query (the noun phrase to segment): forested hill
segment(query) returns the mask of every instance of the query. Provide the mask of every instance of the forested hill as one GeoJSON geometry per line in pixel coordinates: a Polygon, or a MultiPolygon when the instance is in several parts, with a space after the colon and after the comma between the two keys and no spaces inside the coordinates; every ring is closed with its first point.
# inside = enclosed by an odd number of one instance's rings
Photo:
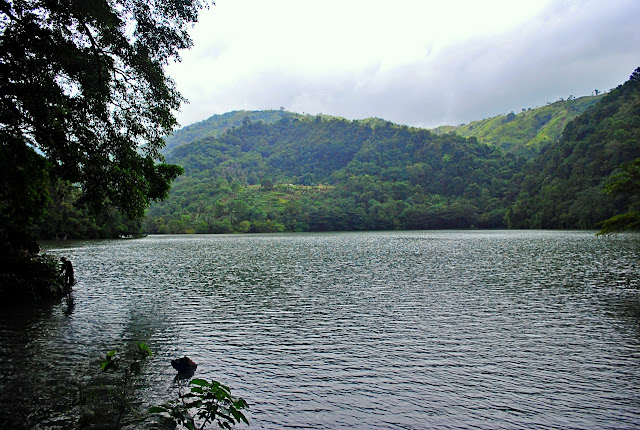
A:
{"type": "Polygon", "coordinates": [[[588,108],[598,102],[605,95],[601,94],[594,96],[588,96],[577,98],[570,97],[566,100],[562,99],[542,107],[523,109],[518,113],[511,113],[456,126],[442,126],[432,130],[438,134],[451,133],[459,134],[465,137],[475,137],[479,140],[492,146],[501,148],[505,151],[520,155],[531,156],[538,154],[547,144],[555,142],[559,140],[567,123],[582,113],[588,108]]]}
{"type": "Polygon", "coordinates": [[[151,206],[145,227],[150,232],[197,232],[335,230],[495,227],[503,226],[504,211],[514,196],[509,180],[524,164],[524,160],[495,150],[473,138],[468,139],[452,134],[439,136],[427,130],[415,129],[378,120],[350,121],[333,117],[286,118],[274,123],[253,122],[231,129],[216,138],[210,137],[174,148],[168,159],[185,167],[186,173],[174,183],[170,199],[151,206]]]}
{"type": "MultiPolygon", "coordinates": [[[[566,124],[601,99],[602,95],[588,96],[557,101],[542,107],[524,109],[520,114],[511,113],[456,126],[441,126],[431,130],[437,134],[455,133],[465,137],[476,137],[480,141],[515,154],[529,156],[536,154],[548,143],[555,142],[559,139],[566,124]]],[[[217,137],[232,128],[241,126],[247,121],[273,123],[285,118],[306,118],[310,116],[286,111],[282,108],[278,110],[249,111],[243,110],[230,112],[219,115],[214,115],[207,119],[182,128],[165,138],[166,146],[163,152],[168,155],[175,147],[208,137],[217,137]]],[[[368,125],[381,124],[387,122],[377,118],[368,118],[356,121],[368,125]]],[[[336,118],[328,115],[320,115],[325,119],[336,118]]]]}
{"type": "Polygon", "coordinates": [[[632,79],[599,99],[568,124],[560,141],[548,143],[537,156],[533,150],[525,157],[485,143],[474,137],[467,138],[454,134],[438,134],[377,119],[350,121],[333,117],[288,115],[280,111],[281,118],[275,121],[252,121],[249,116],[219,135],[202,138],[174,147],[167,160],[182,165],[187,172],[175,182],[169,200],[151,205],[144,227],[148,233],[191,233],[404,229],[529,227],[534,228],[597,228],[601,221],[626,209],[629,199],[613,199],[601,193],[603,185],[620,164],[640,157],[638,83],[632,79]]]}
{"type": "MultiPolygon", "coordinates": [[[[218,115],[214,115],[207,119],[187,126],[175,131],[172,135],[165,138],[166,145],[163,151],[167,155],[176,147],[192,142],[209,137],[216,137],[233,128],[240,127],[248,122],[262,122],[268,124],[273,123],[285,118],[294,118],[301,119],[311,117],[307,114],[300,114],[286,111],[282,108],[279,110],[272,110],[250,111],[244,110],[234,111],[218,115]]],[[[368,118],[356,121],[363,124],[373,126],[377,124],[382,124],[388,122],[378,118],[368,118]]],[[[342,118],[326,115],[317,115],[324,119],[342,119],[342,118]]]]}
{"type": "Polygon", "coordinates": [[[603,220],[627,210],[631,204],[637,203],[638,196],[633,193],[612,198],[602,192],[603,186],[621,166],[640,157],[640,68],[638,68],[626,82],[605,95],[600,102],[566,125],[561,139],[557,144],[548,146],[525,169],[514,176],[514,184],[518,186],[519,194],[515,202],[509,209],[506,220],[511,228],[591,228],[603,220]]]}

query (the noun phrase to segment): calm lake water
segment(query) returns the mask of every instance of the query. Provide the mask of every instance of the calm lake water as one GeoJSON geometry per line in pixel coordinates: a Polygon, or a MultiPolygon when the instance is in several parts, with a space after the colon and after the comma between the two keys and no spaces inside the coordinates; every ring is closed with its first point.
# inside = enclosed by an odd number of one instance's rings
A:
{"type": "Polygon", "coordinates": [[[418,232],[194,236],[152,236],[142,239],[47,244],[48,252],[72,259],[76,273],[73,307],[64,302],[34,316],[0,315],[0,425],[54,426],[59,414],[68,408],[66,393],[99,367],[99,361],[110,348],[125,348],[136,340],[147,342],[154,354],[144,365],[138,393],[143,406],[157,404],[176,396],[170,359],[187,355],[199,364],[196,376],[221,381],[250,403],[248,417],[252,428],[366,428],[389,429],[449,428],[511,429],[556,428],[568,429],[638,428],[640,424],[640,235],[595,236],[593,232],[502,231],[456,232],[418,232]]]}

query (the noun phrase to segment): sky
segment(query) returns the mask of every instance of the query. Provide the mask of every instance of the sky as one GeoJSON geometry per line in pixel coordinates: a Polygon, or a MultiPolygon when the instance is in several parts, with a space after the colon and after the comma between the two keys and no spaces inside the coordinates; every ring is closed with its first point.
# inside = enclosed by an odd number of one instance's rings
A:
{"type": "Polygon", "coordinates": [[[640,0],[392,0],[216,0],[215,5],[201,12],[200,20],[190,31],[194,47],[181,53],[182,61],[168,66],[167,73],[175,80],[178,90],[189,100],[176,115],[182,127],[233,110],[285,109],[297,113],[334,115],[350,119],[377,117],[401,124],[430,128],[442,125],[454,125],[544,105],[562,98],[590,95],[596,90],[607,91],[623,83],[640,64],[640,0]]]}

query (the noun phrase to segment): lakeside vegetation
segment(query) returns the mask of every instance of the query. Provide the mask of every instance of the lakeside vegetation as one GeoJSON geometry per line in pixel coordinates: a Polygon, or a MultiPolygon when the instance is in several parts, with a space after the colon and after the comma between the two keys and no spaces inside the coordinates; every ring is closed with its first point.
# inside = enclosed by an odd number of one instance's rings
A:
{"type": "MultiPolygon", "coordinates": [[[[108,237],[140,231],[140,222],[150,201],[166,198],[172,181],[184,170],[179,166],[165,163],[160,151],[165,145],[163,137],[172,132],[176,123],[174,113],[184,100],[164,70],[170,60],[179,60],[179,51],[193,45],[187,29],[198,20],[198,12],[209,3],[205,0],[166,0],[158,3],[141,0],[112,1],[98,0],[89,2],[3,1],[0,8],[0,241],[0,300],[3,307],[39,310],[38,305],[54,303],[67,294],[67,312],[73,312],[73,297],[69,294],[73,281],[71,264],[66,265],[64,282],[60,277],[60,264],[51,254],[41,254],[37,240],[54,237],[108,237]]],[[[123,377],[107,377],[76,391],[72,383],[49,399],[30,377],[20,381],[18,386],[4,384],[2,388],[33,391],[37,403],[3,411],[2,423],[13,428],[50,427],[39,408],[52,418],[54,428],[119,428],[150,427],[175,428],[178,423],[190,429],[211,427],[230,428],[238,422],[249,423],[240,410],[248,406],[244,400],[232,397],[230,389],[215,381],[192,379],[189,392],[179,392],[177,399],[156,408],[166,416],[162,426],[142,424],[144,419],[132,404],[135,377],[141,370],[141,359],[152,353],[146,344],[139,343],[138,357],[123,366],[123,377]],[[76,418],[74,414],[80,407],[82,414],[76,418]]],[[[107,354],[101,370],[119,369],[121,360],[114,349],[107,354]]],[[[20,357],[20,366],[29,366],[29,358],[20,357]]],[[[91,380],[90,371],[80,379],[91,380]]],[[[59,366],[65,359],[46,365],[59,366]]],[[[9,311],[2,315],[16,318],[9,311]]]]}
{"type": "MultiPolygon", "coordinates": [[[[146,233],[241,233],[252,232],[474,228],[568,228],[617,230],[636,227],[633,216],[638,210],[634,160],[640,159],[638,69],[626,83],[606,94],[562,100],[540,107],[458,126],[428,130],[396,124],[377,118],[350,121],[327,115],[304,115],[278,110],[227,113],[187,127],[166,138],[176,124],[173,113],[183,100],[161,66],[192,42],[183,28],[196,20],[201,2],[171,2],[163,11],[177,19],[170,23],[152,10],[123,4],[121,10],[102,2],[100,13],[82,8],[68,10],[58,5],[48,5],[49,26],[40,15],[30,13],[29,5],[16,4],[5,12],[7,27],[0,40],[0,55],[9,67],[2,68],[4,101],[1,120],[0,237],[3,261],[16,268],[36,262],[37,240],[59,238],[133,237],[146,233]],[[141,28],[133,38],[125,29],[140,22],[158,24],[141,28]],[[154,44],[154,50],[137,42],[141,34],[154,44]],[[105,37],[93,41],[86,26],[105,37]],[[23,37],[29,27],[40,39],[23,37]]],[[[13,274],[0,277],[0,288],[15,284],[13,274]]]]}
{"type": "Polygon", "coordinates": [[[308,117],[281,120],[275,123],[247,122],[243,126],[230,130],[216,139],[206,138],[175,148],[167,159],[185,168],[185,175],[176,180],[171,197],[165,203],[152,206],[143,225],[149,233],[307,231],[403,229],[409,228],[498,227],[503,214],[498,211],[507,204],[510,174],[524,163],[524,159],[500,153],[475,140],[453,135],[439,136],[429,131],[383,122],[374,125],[334,118],[308,117]]]}
{"type": "Polygon", "coordinates": [[[29,302],[33,295],[48,297],[57,281],[46,258],[38,256],[38,240],[54,237],[104,237],[138,229],[150,201],[167,197],[171,182],[184,170],[178,166],[165,163],[160,151],[164,146],[164,137],[172,132],[177,123],[174,114],[183,100],[174,83],[165,73],[164,67],[170,60],[179,59],[179,51],[190,47],[192,43],[187,30],[208,2],[168,0],[161,5],[140,0],[110,2],[100,0],[87,4],[80,2],[4,2],[0,12],[2,27],[0,34],[0,177],[0,258],[7,269],[0,274],[0,294],[4,297],[15,292],[29,302]],[[138,220],[131,228],[126,220],[138,220]],[[29,288],[18,288],[28,283],[29,288]]]}
{"type": "Polygon", "coordinates": [[[141,228],[147,233],[213,233],[299,231],[476,228],[533,228],[600,229],[604,221],[629,210],[637,201],[637,193],[607,193],[604,188],[620,174],[622,167],[640,157],[639,88],[636,71],[629,80],[607,94],[560,101],[507,118],[503,116],[455,129],[462,132],[476,130],[476,137],[409,127],[377,119],[351,121],[327,116],[303,116],[280,111],[230,113],[204,121],[184,135],[178,131],[167,159],[185,168],[185,174],[176,180],[169,199],[151,205],[141,228]],[[225,131],[216,131],[223,122],[225,131]],[[560,136],[559,126],[566,124],[560,136]]]}
{"type": "MultiPolygon", "coordinates": [[[[279,111],[233,112],[186,128],[164,142],[163,138],[177,125],[173,113],[183,100],[163,67],[191,42],[185,28],[196,21],[201,1],[168,0],[159,10],[141,0],[121,2],[95,1],[91,6],[51,2],[36,5],[22,2],[7,3],[1,12],[5,28],[0,37],[1,80],[0,155],[0,255],[7,270],[0,275],[0,298],[31,303],[64,295],[57,260],[39,254],[38,240],[58,238],[103,238],[156,233],[254,233],[292,231],[334,231],[468,228],[593,228],[603,225],[610,231],[638,227],[638,203],[640,74],[638,70],[628,82],[603,97],[560,103],[552,113],[534,112],[493,119],[466,135],[463,129],[438,132],[400,125],[375,118],[351,121],[326,115],[311,116],[279,111]],[[555,135],[564,127],[564,133],[558,142],[555,135]]],[[[195,379],[189,393],[154,409],[191,428],[216,422],[222,429],[247,420],[239,410],[247,405],[218,382],[195,379]]],[[[121,418],[133,411],[126,402],[133,375],[141,369],[137,360],[124,368],[123,390],[106,393],[116,417],[115,426],[90,408],[81,420],[121,428],[121,418]]],[[[117,355],[108,351],[103,369],[115,368],[117,355]]],[[[149,348],[137,345],[144,354],[149,348]]]]}
{"type": "Polygon", "coordinates": [[[605,95],[599,103],[568,123],[559,142],[544,148],[539,156],[532,160],[524,170],[514,175],[513,181],[519,193],[506,216],[509,228],[598,228],[607,219],[633,209],[638,204],[638,193],[612,189],[606,192],[607,185],[617,181],[619,173],[629,164],[640,157],[640,67],[633,72],[628,81],[605,95]]]}
{"type": "MultiPolygon", "coordinates": [[[[81,201],[81,192],[67,182],[50,187],[47,215],[38,225],[40,238],[53,238],[62,231],[73,237],[104,237],[133,236],[145,233],[249,233],[256,232],[476,228],[601,229],[605,220],[636,210],[638,192],[610,186],[635,159],[640,157],[638,80],[636,71],[628,81],[608,93],[559,101],[511,117],[501,116],[452,128],[429,130],[399,125],[376,118],[351,121],[337,117],[301,115],[280,110],[230,112],[179,130],[167,140],[167,162],[184,167],[185,174],[176,179],[168,199],[151,204],[144,219],[132,219],[114,206],[97,216],[81,201]],[[558,126],[567,123],[557,141],[558,126]]],[[[607,232],[634,226],[620,221],[607,232]]]]}
{"type": "MultiPolygon", "coordinates": [[[[466,137],[463,129],[437,132],[396,124],[377,118],[353,121],[326,115],[308,116],[279,111],[235,112],[187,128],[164,142],[176,123],[173,113],[183,100],[163,67],[191,42],[185,29],[196,20],[201,1],[167,0],[159,10],[141,0],[121,2],[93,1],[91,9],[79,3],[10,3],[1,12],[5,28],[0,37],[0,140],[0,258],[7,269],[0,274],[0,295],[4,303],[25,302],[31,306],[47,299],[59,299],[65,292],[59,280],[59,262],[39,253],[38,240],[57,238],[100,238],[139,235],[145,233],[254,233],[292,231],[334,231],[471,228],[604,228],[607,232],[639,227],[638,209],[640,106],[640,68],[625,84],[598,99],[561,102],[551,114],[533,111],[488,121],[466,137]],[[555,140],[571,109],[583,112],[566,124],[561,139],[555,140]]],[[[245,402],[233,403],[229,389],[199,378],[189,394],[155,409],[192,428],[194,409],[205,425],[214,420],[218,406],[244,408],[245,402]]],[[[125,402],[131,379],[126,366],[122,391],[107,393],[113,403],[97,405],[117,412],[115,424],[91,411],[81,419],[118,428],[124,415],[132,413],[125,402]]],[[[116,353],[109,351],[105,368],[114,366],[116,353]]],[[[246,422],[242,413],[228,422],[246,422]]]]}

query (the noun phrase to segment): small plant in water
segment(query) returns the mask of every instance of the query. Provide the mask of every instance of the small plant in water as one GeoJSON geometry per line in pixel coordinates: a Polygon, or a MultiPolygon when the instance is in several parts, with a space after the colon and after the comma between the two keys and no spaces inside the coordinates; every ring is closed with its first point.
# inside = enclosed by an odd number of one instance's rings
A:
{"type": "MultiPolygon", "coordinates": [[[[141,366],[140,362],[152,355],[150,348],[144,343],[137,343],[137,353],[128,366],[124,371],[124,381],[126,386],[130,377],[133,375],[138,375],[141,370],[141,366]]],[[[117,350],[111,350],[106,355],[105,360],[101,364],[102,370],[105,371],[112,369],[119,370],[121,358],[117,356],[117,350]]]]}
{"type": "Polygon", "coordinates": [[[223,429],[231,429],[233,425],[242,422],[249,424],[241,410],[249,407],[244,399],[233,397],[229,388],[214,380],[210,382],[203,379],[193,379],[190,383],[190,392],[184,393],[184,388],[182,380],[178,379],[178,387],[179,395],[178,399],[169,402],[149,409],[151,413],[159,413],[175,423],[185,427],[190,430],[198,430],[205,429],[210,424],[214,424],[223,429]]]}
{"type": "Polygon", "coordinates": [[[104,381],[107,383],[91,386],[84,395],[83,401],[85,408],[79,423],[79,427],[96,426],[100,428],[107,428],[107,423],[114,423],[109,428],[118,429],[122,427],[124,417],[128,416],[131,420],[130,424],[140,422],[145,418],[133,416],[137,414],[132,404],[133,394],[133,378],[141,373],[141,362],[152,355],[150,348],[144,343],[136,343],[137,347],[133,354],[127,353],[125,358],[121,357],[115,349],[108,352],[101,364],[102,372],[112,371],[117,375],[122,371],[121,378],[117,377],[118,381],[104,381]]]}

